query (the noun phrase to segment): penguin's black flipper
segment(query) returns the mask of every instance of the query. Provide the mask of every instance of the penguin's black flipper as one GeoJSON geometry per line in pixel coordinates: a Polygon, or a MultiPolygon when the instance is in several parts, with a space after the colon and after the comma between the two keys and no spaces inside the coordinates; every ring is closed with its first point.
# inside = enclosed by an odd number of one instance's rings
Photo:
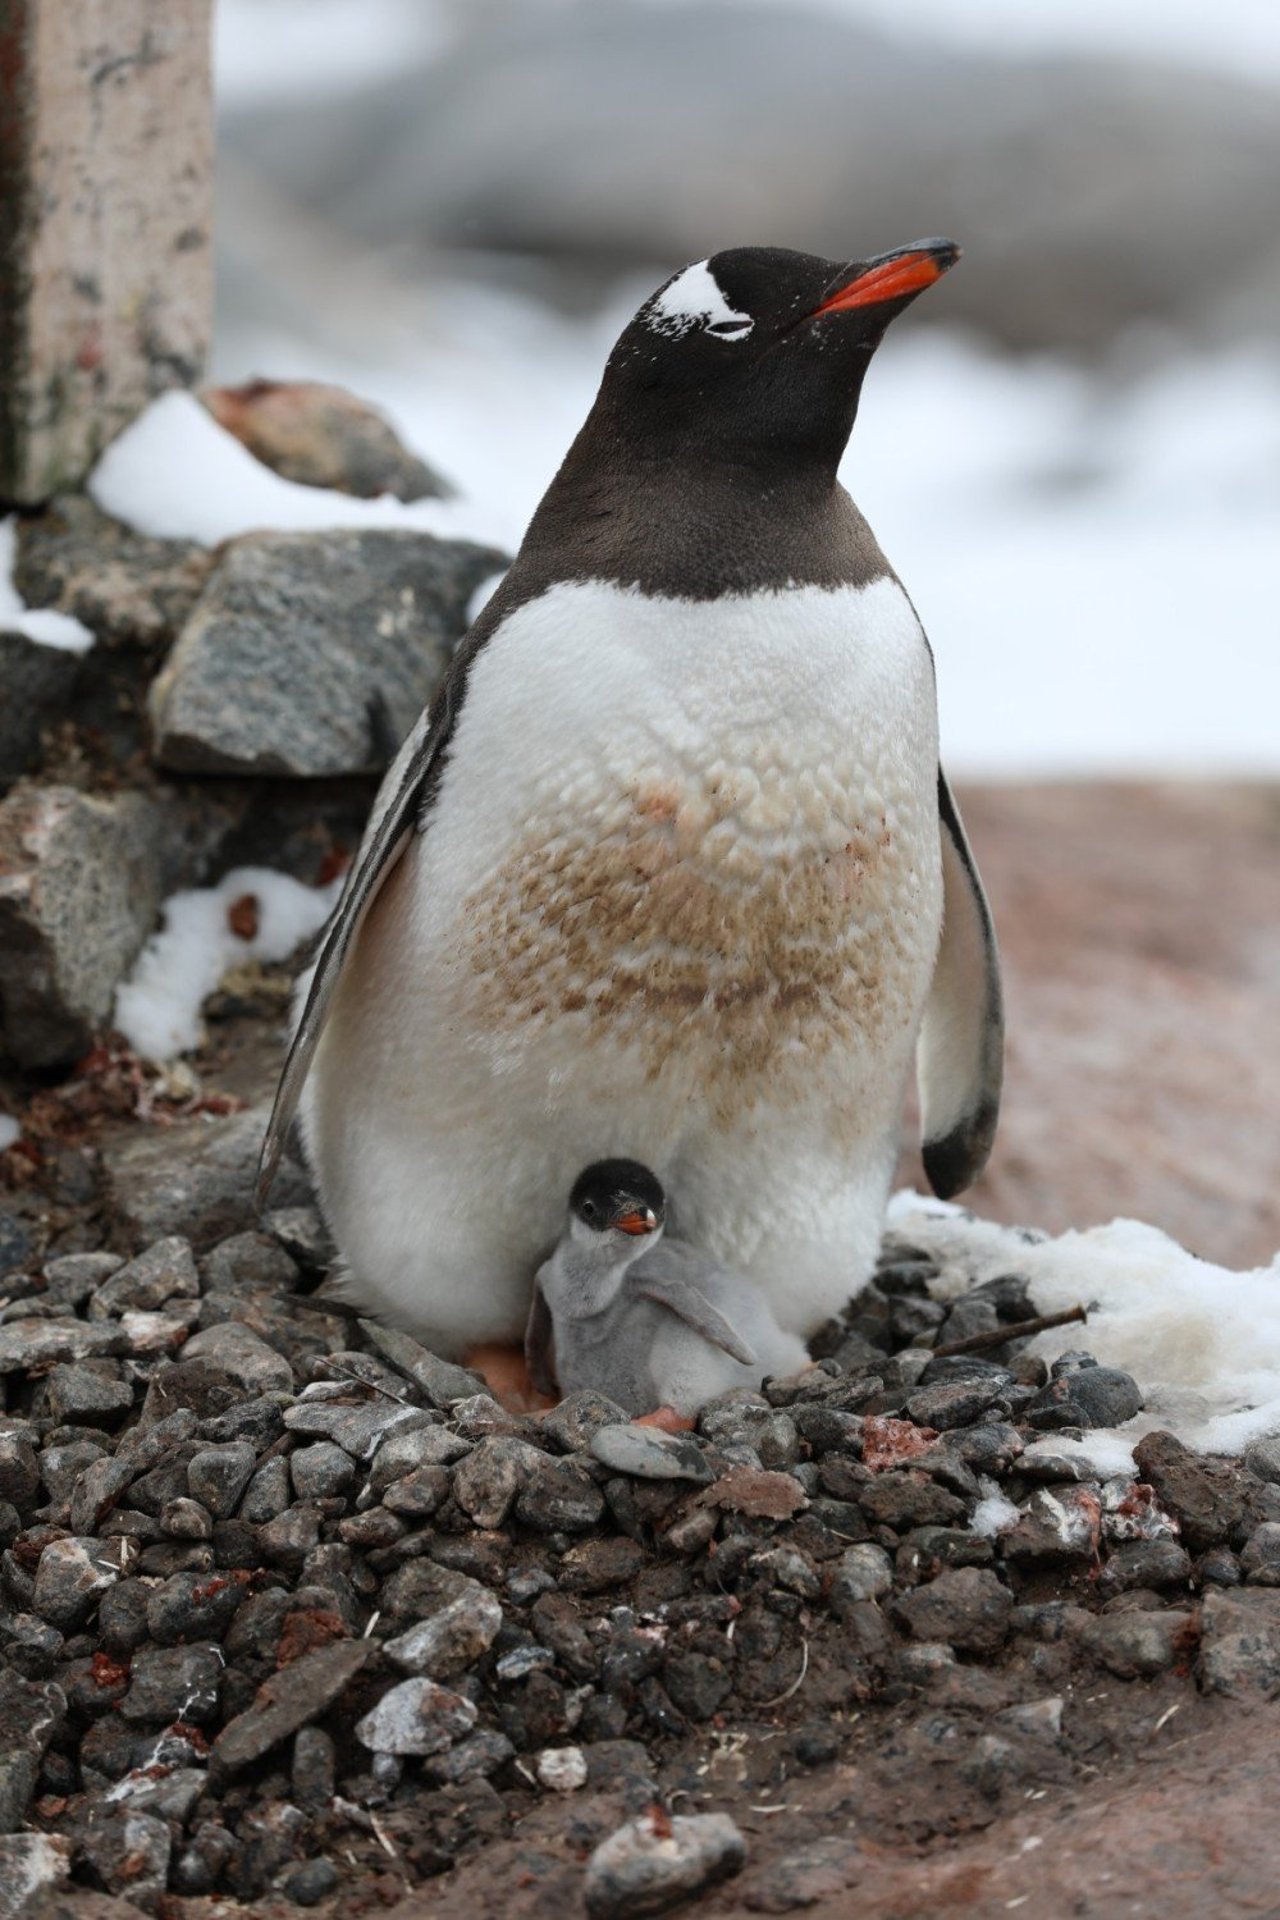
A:
{"type": "Polygon", "coordinates": [[[402,854],[421,812],[440,754],[452,731],[457,681],[450,674],[432,705],[407,736],[386,776],[357,854],[320,946],[304,1006],[283,1069],[260,1156],[255,1194],[259,1208],[265,1203],[314,1053],[324,1027],[332,994],[370,906],[402,854]]]}
{"type": "Polygon", "coordinates": [[[708,1341],[745,1366],[755,1365],[755,1352],[744,1343],[724,1317],[691,1282],[677,1275],[646,1271],[635,1280],[635,1289],[638,1295],[668,1309],[708,1341]]]}
{"type": "Polygon", "coordinates": [[[934,1192],[944,1200],[965,1189],[978,1177],[988,1158],[997,1125],[1003,1070],[1003,1008],[999,958],[991,914],[954,800],[940,768],[938,786],[944,889],[944,913],[940,947],[917,1047],[917,1070],[923,1126],[925,1169],[934,1192]]]}

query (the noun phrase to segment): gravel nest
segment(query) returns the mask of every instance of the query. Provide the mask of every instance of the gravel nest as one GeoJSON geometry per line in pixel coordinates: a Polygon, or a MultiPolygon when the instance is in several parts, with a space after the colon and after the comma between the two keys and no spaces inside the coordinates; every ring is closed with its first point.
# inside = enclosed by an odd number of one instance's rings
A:
{"type": "MultiPolygon", "coordinates": [[[[599,1915],[655,1912],[741,1870],[750,1853],[738,1821],[697,1801],[726,1756],[745,1791],[832,1766],[870,1736],[958,1783],[973,1822],[1007,1791],[1071,1779],[1098,1746],[1078,1675],[1151,1683],[1171,1674],[1207,1693],[1280,1687],[1280,1442],[1260,1442],[1241,1462],[1200,1459],[1158,1431],[1139,1442],[1140,1478],[1100,1479],[1054,1440],[1129,1419],[1143,1404],[1137,1383],[1077,1351],[1047,1367],[1017,1339],[949,1357],[933,1350],[1017,1324],[1035,1311],[1016,1273],[939,1304],[929,1257],[891,1236],[872,1284],[814,1341],[815,1370],[714,1401],[688,1436],[639,1429],[602,1396],[580,1392],[540,1419],[504,1411],[472,1376],[406,1337],[348,1317],[315,1292],[327,1256],[318,1216],[295,1207],[198,1255],[178,1236],[122,1255],[75,1253],[0,1283],[0,1543],[0,1851],[12,1913],[28,1893],[68,1883],[169,1912],[177,1895],[359,1907],[391,1902],[508,1839],[541,1806],[580,1809],[561,1891],[599,1915]]],[[[749,1905],[779,1912],[850,1883],[852,1842],[833,1813],[827,1834],[755,1885],[749,1905]]],[[[899,1833],[927,1836],[927,1810],[899,1833]]]]}

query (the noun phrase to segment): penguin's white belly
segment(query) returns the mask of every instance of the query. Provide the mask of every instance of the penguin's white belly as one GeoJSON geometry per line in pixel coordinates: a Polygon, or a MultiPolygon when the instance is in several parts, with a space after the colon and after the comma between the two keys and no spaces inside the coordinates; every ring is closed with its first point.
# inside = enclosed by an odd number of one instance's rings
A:
{"type": "Polygon", "coordinates": [[[314,1066],[305,1111],[309,1145],[337,1239],[369,1299],[448,1345],[519,1331],[534,1267],[557,1236],[571,1180],[590,1159],[623,1152],[650,1164],[667,1185],[680,1232],[758,1281],[784,1326],[807,1331],[866,1277],[894,1157],[903,1088],[936,952],[941,905],[933,667],[915,614],[892,579],[859,589],[798,588],[707,602],[666,601],[601,583],[558,586],[508,617],[474,661],[435,806],[368,919],[314,1066]]]}

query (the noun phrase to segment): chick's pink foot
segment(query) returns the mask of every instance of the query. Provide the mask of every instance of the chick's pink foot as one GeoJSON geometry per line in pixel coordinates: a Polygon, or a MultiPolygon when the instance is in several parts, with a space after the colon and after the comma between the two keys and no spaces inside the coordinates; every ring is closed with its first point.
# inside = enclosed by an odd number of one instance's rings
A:
{"type": "Polygon", "coordinates": [[[691,1417],[682,1414],[672,1407],[662,1406],[649,1413],[635,1417],[632,1423],[657,1428],[666,1432],[673,1433],[694,1430],[695,1420],[691,1417]]]}

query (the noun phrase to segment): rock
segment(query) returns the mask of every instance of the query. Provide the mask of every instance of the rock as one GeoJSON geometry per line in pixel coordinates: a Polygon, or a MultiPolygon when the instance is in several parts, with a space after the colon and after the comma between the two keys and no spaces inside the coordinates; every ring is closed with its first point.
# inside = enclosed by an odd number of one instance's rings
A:
{"type": "Polygon", "coordinates": [[[1246,1580],[1254,1586],[1280,1587],[1280,1523],[1272,1521],[1260,1524],[1250,1536],[1241,1553],[1240,1564],[1246,1580]]]}
{"type": "Polygon", "coordinates": [[[196,543],[156,539],[136,533],[101,512],[84,493],[57,496],[43,511],[18,520],[14,583],[28,606],[50,607],[78,619],[92,630],[99,644],[95,654],[138,648],[152,654],[171,639],[195,602],[213,563],[213,555],[196,543]]]}
{"type": "Polygon", "coordinates": [[[1120,1545],[1110,1555],[1102,1571],[1098,1587],[1105,1596],[1139,1588],[1158,1588],[1189,1584],[1192,1574],[1192,1561],[1186,1550],[1172,1539],[1136,1540],[1120,1545]]]}
{"type": "Polygon", "coordinates": [[[323,1272],[331,1264],[336,1251],[329,1231],[318,1209],[312,1206],[274,1207],[262,1216],[262,1227],[276,1239],[295,1262],[307,1272],[323,1272]]]}
{"type": "Polygon", "coordinates": [[[605,1511],[605,1498],[583,1461],[572,1459],[551,1459],[543,1455],[537,1465],[533,1465],[517,1495],[516,1515],[524,1525],[545,1532],[584,1532],[595,1526],[605,1511]]]}
{"type": "Polygon", "coordinates": [[[69,1878],[73,1843],[68,1837],[40,1832],[10,1833],[0,1835],[0,1920],[18,1920],[32,1899],[43,1889],[60,1885],[69,1878]]]}
{"type": "Polygon", "coordinates": [[[81,1844],[82,1855],[95,1880],[110,1893],[162,1894],[166,1886],[172,1841],[167,1823],[154,1815],[128,1810],[87,1826],[81,1844]]]}
{"type": "Polygon", "coordinates": [[[746,1844],[736,1824],[725,1814],[669,1816],[656,1808],[618,1829],[595,1848],[588,1863],[584,1887],[586,1910],[592,1920],[629,1920],[629,1916],[659,1913],[740,1872],[746,1861],[746,1844]]]}
{"type": "Polygon", "coordinates": [[[1229,1590],[1215,1588],[1205,1591],[1202,1608],[1199,1674],[1204,1690],[1244,1698],[1260,1693],[1269,1698],[1280,1695],[1280,1593],[1270,1589],[1248,1588],[1229,1590]]]}
{"type": "Polygon", "coordinates": [[[84,1365],[62,1364],[54,1367],[45,1380],[50,1415],[60,1424],[85,1424],[111,1428],[133,1409],[133,1388],[127,1382],[84,1365]]]}
{"type": "Polygon", "coordinates": [[[830,1606],[839,1618],[849,1606],[860,1602],[877,1600],[893,1588],[893,1566],[888,1554],[879,1546],[869,1542],[849,1546],[841,1555],[830,1590],[830,1606]]]}
{"type": "Polygon", "coordinates": [[[602,1394],[586,1389],[568,1395],[543,1416],[542,1430],[553,1443],[567,1453],[579,1452],[585,1449],[596,1432],[607,1426],[626,1424],[631,1419],[625,1410],[602,1394]]]}
{"type": "Polygon", "coordinates": [[[288,1461],[295,1493],[299,1499],[306,1500],[345,1496],[353,1489],[356,1477],[356,1467],[350,1456],[340,1447],[330,1442],[318,1443],[295,1450],[288,1461]]]}
{"type": "Polygon", "coordinates": [[[1169,1668],[1180,1657],[1189,1654],[1195,1644],[1194,1615],[1172,1610],[1159,1612],[1135,1611],[1101,1615],[1090,1620],[1080,1633],[1081,1643],[1112,1673],[1125,1678],[1152,1676],[1169,1668]]]}
{"type": "MultiPolygon", "coordinates": [[[[163,1129],[128,1131],[103,1141],[102,1156],[121,1218],[138,1239],[148,1242],[172,1235],[186,1236],[198,1250],[254,1224],[253,1190],[258,1156],[270,1108],[266,1103],[233,1115],[214,1118],[204,1116],[163,1129]]],[[[298,1162],[286,1155],[276,1176],[272,1192],[279,1204],[301,1205],[310,1198],[309,1180],[298,1162]]]]}
{"type": "Polygon", "coordinates": [[[741,1891],[742,1904],[751,1912],[786,1913],[840,1897],[856,1884],[866,1869],[866,1856],[855,1839],[846,1835],[828,1835],[783,1856],[743,1884],[741,1891]]]}
{"type": "Polygon", "coordinates": [[[970,1426],[1000,1395],[1005,1377],[998,1376],[941,1380],[920,1387],[907,1399],[906,1408],[909,1417],[919,1425],[941,1431],[970,1426]]]}
{"type": "Polygon", "coordinates": [[[433,1354],[410,1336],[394,1328],[384,1327],[373,1321],[361,1319],[359,1326],[371,1345],[403,1375],[421,1389],[432,1406],[446,1412],[455,1405],[484,1389],[484,1382],[479,1375],[433,1354]]]}
{"type": "Polygon", "coordinates": [[[62,1632],[74,1632],[89,1619],[102,1593],[120,1577],[130,1553],[127,1541],[72,1537],[51,1541],[42,1551],[36,1573],[32,1606],[35,1612],[62,1632]]]}
{"type": "Polygon", "coordinates": [[[255,378],[238,387],[206,388],[198,396],[216,421],[245,445],[258,460],[288,480],[369,499],[388,494],[408,503],[426,497],[444,498],[452,491],[439,475],[406,449],[392,426],[376,408],[339,387],[311,381],[281,382],[255,378]]]}
{"type": "Polygon", "coordinates": [[[1092,1560],[1097,1556],[1101,1526],[1101,1502],[1097,1492],[1086,1484],[1053,1488],[1038,1488],[1020,1509],[1021,1517],[1014,1527],[1000,1533],[1001,1552],[1012,1561],[1035,1565],[1074,1559],[1092,1560]]]}
{"type": "Polygon", "coordinates": [[[119,1327],[115,1323],[94,1325],[69,1317],[56,1318],[17,1318],[0,1327],[0,1374],[37,1372],[56,1363],[80,1361],[123,1352],[127,1343],[119,1327]]]}
{"type": "Polygon", "coordinates": [[[233,1513],[255,1470],[257,1462],[254,1447],[242,1442],[201,1450],[192,1457],[187,1466],[187,1485],[190,1497],[202,1504],[215,1519],[224,1518],[233,1513]]]}
{"type": "Polygon", "coordinates": [[[41,1483],[40,1465],[30,1440],[23,1434],[16,1432],[0,1433],[0,1500],[9,1502],[20,1512],[24,1512],[35,1502],[41,1483]]]}
{"type": "Polygon", "coordinates": [[[158,1310],[174,1299],[195,1299],[200,1291],[198,1274],[189,1242],[179,1236],[169,1236],[154,1243],[135,1259],[118,1269],[90,1297],[88,1307],[89,1319],[101,1319],[130,1310],[158,1310]]]}
{"type": "Polygon", "coordinates": [[[451,1490],[450,1477],[443,1466],[427,1465],[414,1470],[391,1484],[382,1495],[385,1509],[407,1520],[428,1518],[443,1505],[451,1490]]]}
{"type": "Polygon", "coordinates": [[[372,1491],[379,1493],[407,1475],[425,1466],[442,1466],[452,1464],[470,1451],[470,1444],[443,1426],[423,1425],[411,1428],[405,1427],[393,1432],[379,1443],[369,1471],[368,1484],[372,1491]]]}
{"type": "Polygon", "coordinates": [[[282,1885],[282,1890],[286,1898],[296,1904],[307,1907],[314,1906],[334,1892],[340,1876],[330,1860],[318,1858],[306,1862],[286,1875],[282,1885]]]}
{"type": "Polygon", "coordinates": [[[333,529],[320,534],[268,533],[243,536],[226,548],[150,694],[156,757],[161,765],[183,772],[269,773],[311,778],[378,771],[389,757],[380,732],[403,739],[430,698],[465,627],[470,594],[508,561],[494,550],[407,531],[333,529]],[[377,724],[370,709],[380,701],[386,725],[377,724]]]}
{"type": "Polygon", "coordinates": [[[586,1784],[588,1775],[587,1761],[580,1747],[546,1748],[538,1755],[535,1764],[535,1771],[540,1784],[556,1793],[570,1793],[578,1790],[586,1784]]]}
{"type": "Polygon", "coordinates": [[[601,1592],[622,1585],[638,1576],[647,1564],[648,1557],[640,1543],[623,1536],[595,1537],[579,1543],[562,1555],[559,1566],[558,1583],[562,1591],[588,1594],[601,1592]]]}
{"type": "Polygon", "coordinates": [[[1130,1375],[1119,1370],[1090,1365],[1053,1378],[1027,1405],[1024,1413],[1029,1424],[1045,1431],[1071,1427],[1087,1428],[1119,1426],[1139,1412],[1145,1403],[1140,1389],[1130,1375]]]}
{"type": "Polygon", "coordinates": [[[891,1611],[917,1640],[943,1643],[957,1650],[990,1655],[1000,1649],[1008,1632],[1013,1597],[991,1570],[966,1567],[943,1572],[931,1581],[897,1598],[891,1611]]]}
{"type": "Polygon", "coordinates": [[[710,1485],[714,1474],[703,1453],[691,1436],[683,1433],[669,1434],[654,1428],[627,1424],[603,1426],[592,1436],[589,1445],[590,1453],[613,1471],[644,1479],[689,1481],[699,1485],[710,1485]]]}
{"type": "Polygon", "coordinates": [[[22,1067],[40,1069],[72,1061],[89,1047],[95,1031],[109,1021],[115,990],[155,925],[161,903],[187,867],[183,831],[174,805],[136,792],[95,797],[61,785],[18,786],[0,806],[0,1041],[22,1067]]]}
{"type": "Polygon", "coordinates": [[[416,1425],[425,1418],[419,1410],[382,1399],[353,1404],[343,1400],[329,1400],[318,1398],[301,1400],[285,1413],[284,1422],[286,1429],[300,1435],[331,1440],[352,1458],[361,1461],[371,1460],[385,1436],[408,1424],[416,1425]]]}
{"type": "Polygon", "coordinates": [[[882,1472],[858,1493],[859,1504],[869,1520],[902,1531],[926,1525],[946,1526],[963,1520],[966,1509],[962,1499],[948,1492],[931,1477],[918,1470],[898,1468],[882,1472]]]}
{"type": "Polygon", "coordinates": [[[478,1442],[454,1469],[454,1496],[459,1506],[480,1528],[500,1528],[510,1512],[519,1491],[531,1475],[543,1465],[546,1456],[527,1442],[501,1434],[478,1442]]]}
{"type": "Polygon", "coordinates": [[[326,1712],[376,1650],[369,1641],[343,1641],[309,1652],[276,1673],[261,1687],[251,1706],[228,1723],[213,1744],[216,1760],[233,1772],[260,1758],[274,1746],[326,1712]]]}
{"type": "Polygon", "coordinates": [[[66,709],[80,674],[82,662],[78,652],[41,643],[16,630],[6,630],[0,614],[0,682],[5,688],[5,699],[0,705],[0,786],[7,786],[37,762],[42,729],[66,709]]]}
{"type": "Polygon", "coordinates": [[[1193,1554],[1229,1541],[1247,1524],[1249,1489],[1246,1477],[1234,1465],[1218,1464],[1195,1455],[1172,1435],[1158,1431],[1144,1435],[1134,1448],[1134,1460],[1143,1479],[1153,1487],[1161,1505],[1178,1519],[1185,1545],[1193,1554]]]}
{"type": "Polygon", "coordinates": [[[442,1752],[474,1727],[478,1714],[473,1702],[425,1678],[413,1678],[400,1683],[384,1694],[378,1705],[355,1726],[356,1737],[372,1751],[400,1755],[430,1755],[442,1752]]]}
{"type": "Polygon", "coordinates": [[[209,1724],[217,1715],[219,1686],[225,1664],[219,1648],[204,1643],[160,1648],[143,1647],[133,1654],[129,1689],[117,1709],[126,1722],[162,1727],[178,1720],[199,1726],[209,1724]]]}
{"type": "Polygon", "coordinates": [[[313,1726],[303,1726],[295,1737],[291,1774],[293,1797],[300,1806],[318,1811],[327,1808],[335,1791],[337,1757],[334,1739],[323,1729],[313,1726]]]}
{"type": "Polygon", "coordinates": [[[424,1579],[431,1584],[421,1590],[418,1604],[431,1610],[409,1630],[386,1642],[383,1653],[406,1673],[437,1678],[449,1677],[465,1671],[490,1647],[503,1625],[503,1609],[490,1591],[471,1578],[442,1567],[424,1569],[424,1579]]]}
{"type": "Polygon", "coordinates": [[[294,1383],[290,1362],[239,1320],[231,1320],[201,1329],[184,1344],[180,1356],[183,1361],[204,1360],[224,1373],[239,1386],[254,1394],[291,1391],[294,1383]]]}
{"type": "Polygon", "coordinates": [[[503,1733],[481,1729],[441,1754],[427,1757],[423,1769],[428,1778],[440,1785],[456,1785],[466,1781],[488,1776],[514,1758],[515,1746],[503,1733]]]}
{"type": "Polygon", "coordinates": [[[192,1572],[177,1572],[151,1591],[146,1607],[147,1630],[153,1642],[161,1647],[186,1642],[220,1642],[245,1596],[245,1589],[236,1581],[223,1576],[192,1572]]]}
{"type": "Polygon", "coordinates": [[[1246,1448],[1243,1457],[1245,1467],[1258,1478],[1274,1484],[1280,1484],[1280,1435],[1273,1435],[1256,1441],[1246,1448]]]}

